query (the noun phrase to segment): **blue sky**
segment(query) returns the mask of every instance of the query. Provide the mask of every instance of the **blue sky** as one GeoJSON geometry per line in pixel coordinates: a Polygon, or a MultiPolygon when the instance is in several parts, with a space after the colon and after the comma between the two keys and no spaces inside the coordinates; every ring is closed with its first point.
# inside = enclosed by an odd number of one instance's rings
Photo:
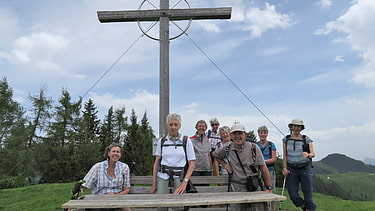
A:
{"type": "MultiPolygon", "coordinates": [[[[170,111],[182,114],[182,133],[193,136],[195,123],[201,119],[208,121],[213,117],[217,117],[222,125],[231,125],[236,121],[244,124],[247,130],[254,130],[265,124],[270,130],[269,139],[275,143],[280,151],[282,135],[228,80],[222,73],[223,72],[239,87],[284,134],[288,133],[287,125],[294,118],[304,119],[306,129],[302,132],[312,137],[317,156],[315,160],[319,160],[331,153],[342,153],[356,159],[373,158],[372,147],[375,134],[375,44],[374,40],[375,0],[344,1],[334,0],[189,0],[191,8],[232,7],[232,16],[230,20],[194,20],[186,34],[170,42],[170,111]],[[215,66],[191,41],[195,42],[215,64],[215,66]]],[[[59,99],[62,89],[67,89],[74,100],[84,95],[111,65],[126,51],[125,55],[85,97],[93,99],[103,116],[110,106],[126,106],[128,116],[133,108],[140,118],[146,110],[151,124],[158,135],[159,63],[159,43],[142,35],[136,23],[99,23],[96,12],[106,10],[137,10],[142,0],[64,0],[12,1],[0,0],[0,77],[6,77],[13,91],[15,99],[25,106],[29,106],[28,95],[37,95],[42,87],[46,88],[48,96],[59,99]]],[[[183,0],[177,7],[187,8],[183,0]]],[[[186,25],[185,21],[176,23],[182,27],[186,25]]],[[[178,32],[172,24],[171,33],[178,32]]],[[[159,0],[149,0],[157,6],[159,0]]],[[[144,28],[151,23],[143,23],[144,28]]],[[[171,5],[178,1],[170,0],[171,5]]]]}

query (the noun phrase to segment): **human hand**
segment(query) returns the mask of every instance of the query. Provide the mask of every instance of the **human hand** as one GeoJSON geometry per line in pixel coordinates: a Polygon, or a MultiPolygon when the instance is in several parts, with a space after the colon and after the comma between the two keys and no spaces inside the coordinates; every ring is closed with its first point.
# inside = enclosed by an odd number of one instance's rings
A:
{"type": "Polygon", "coordinates": [[[231,174],[233,171],[230,165],[228,164],[227,163],[224,167],[228,172],[229,173],[231,174]]]}
{"type": "Polygon", "coordinates": [[[283,173],[284,176],[286,176],[290,174],[290,170],[289,170],[285,168],[282,173],[283,173]]]}
{"type": "Polygon", "coordinates": [[[174,194],[183,194],[186,189],[187,185],[187,182],[183,181],[182,181],[178,188],[174,191],[174,194]]]}

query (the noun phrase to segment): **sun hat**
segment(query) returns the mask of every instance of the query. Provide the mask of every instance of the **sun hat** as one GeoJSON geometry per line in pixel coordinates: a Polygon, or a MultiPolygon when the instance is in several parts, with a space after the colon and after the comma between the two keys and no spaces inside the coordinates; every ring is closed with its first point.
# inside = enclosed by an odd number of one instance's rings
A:
{"type": "Polygon", "coordinates": [[[232,125],[230,132],[231,133],[239,131],[242,132],[246,132],[245,129],[245,128],[242,124],[236,123],[232,125]]]}
{"type": "Polygon", "coordinates": [[[288,127],[291,128],[293,124],[294,125],[302,126],[302,130],[306,128],[305,127],[303,121],[304,120],[298,119],[293,119],[291,123],[288,124],[288,127]]]}

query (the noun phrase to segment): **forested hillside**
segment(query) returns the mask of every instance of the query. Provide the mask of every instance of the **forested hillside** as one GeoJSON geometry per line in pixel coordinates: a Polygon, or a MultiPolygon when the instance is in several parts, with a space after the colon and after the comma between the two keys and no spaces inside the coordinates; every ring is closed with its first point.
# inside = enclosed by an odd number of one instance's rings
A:
{"type": "Polygon", "coordinates": [[[320,161],[316,162],[313,162],[314,168],[315,166],[314,170],[316,174],[332,174],[339,173],[356,172],[360,172],[375,173],[375,166],[365,164],[361,161],[353,159],[345,155],[336,153],[335,154],[331,154],[324,158],[320,161]]]}
{"type": "Polygon", "coordinates": [[[125,107],[114,109],[110,107],[103,120],[98,118],[95,103],[90,99],[83,103],[81,98],[73,101],[68,91],[64,89],[57,101],[45,95],[46,89],[41,89],[39,94],[29,96],[31,107],[23,108],[18,102],[13,99],[13,91],[4,77],[0,82],[0,189],[18,187],[30,184],[41,183],[72,182],[83,178],[94,163],[104,160],[103,151],[111,142],[117,142],[124,145],[124,152],[121,160],[130,165],[136,160],[137,164],[134,173],[141,175],[151,174],[153,161],[152,149],[153,131],[149,124],[146,113],[139,121],[134,111],[127,115],[125,107]]]}
{"type": "Polygon", "coordinates": [[[314,179],[314,191],[325,194],[339,197],[346,200],[363,200],[361,201],[375,200],[375,167],[371,165],[367,165],[360,161],[351,158],[341,154],[331,154],[317,162],[313,162],[314,170],[315,174],[314,179]]]}

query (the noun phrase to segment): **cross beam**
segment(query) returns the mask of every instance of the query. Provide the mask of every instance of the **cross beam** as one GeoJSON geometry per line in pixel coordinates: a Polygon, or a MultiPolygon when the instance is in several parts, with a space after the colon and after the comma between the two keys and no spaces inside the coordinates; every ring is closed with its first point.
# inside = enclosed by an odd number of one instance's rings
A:
{"type": "Polygon", "coordinates": [[[219,8],[208,8],[186,9],[177,9],[155,10],[141,10],[119,11],[97,11],[99,21],[102,23],[115,22],[124,22],[147,21],[158,21],[162,17],[168,17],[172,21],[185,20],[190,19],[194,20],[201,19],[229,19],[231,16],[231,7],[223,7],[219,8]]]}
{"type": "Polygon", "coordinates": [[[194,19],[230,19],[232,7],[211,8],[185,9],[169,9],[169,0],[160,0],[160,9],[156,10],[140,10],[118,11],[97,11],[99,21],[103,23],[116,22],[152,21],[160,21],[159,28],[160,58],[160,80],[159,103],[159,137],[165,136],[167,134],[166,127],[166,117],[169,113],[169,38],[169,21],[187,20],[194,19]]]}

